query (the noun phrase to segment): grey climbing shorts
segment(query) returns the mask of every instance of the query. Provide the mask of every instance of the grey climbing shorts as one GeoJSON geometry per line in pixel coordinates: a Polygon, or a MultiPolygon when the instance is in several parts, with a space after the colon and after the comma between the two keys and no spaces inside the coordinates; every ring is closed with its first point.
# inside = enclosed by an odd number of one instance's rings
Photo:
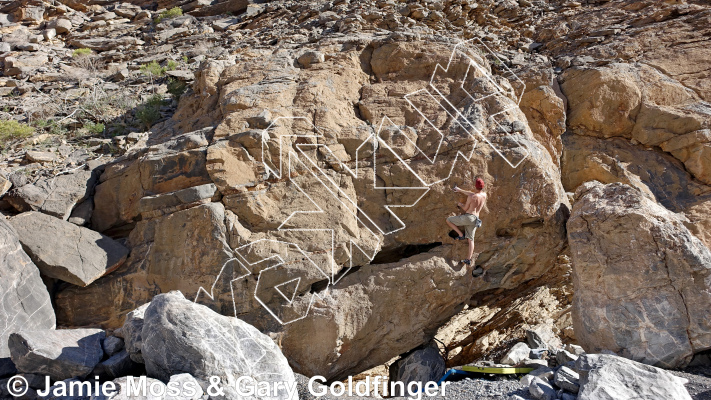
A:
{"type": "Polygon", "coordinates": [[[459,227],[463,227],[465,232],[465,236],[467,239],[474,240],[475,230],[482,225],[482,221],[476,216],[472,214],[461,214],[463,215],[451,216],[447,218],[447,222],[448,221],[459,227]]]}

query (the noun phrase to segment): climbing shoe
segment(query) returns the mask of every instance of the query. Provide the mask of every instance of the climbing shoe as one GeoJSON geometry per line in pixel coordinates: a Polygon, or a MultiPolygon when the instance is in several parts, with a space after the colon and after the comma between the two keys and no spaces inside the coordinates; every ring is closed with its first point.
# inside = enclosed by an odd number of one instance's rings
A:
{"type": "Polygon", "coordinates": [[[469,259],[463,259],[465,260],[461,260],[460,262],[467,265],[471,265],[471,260],[469,259]]]}

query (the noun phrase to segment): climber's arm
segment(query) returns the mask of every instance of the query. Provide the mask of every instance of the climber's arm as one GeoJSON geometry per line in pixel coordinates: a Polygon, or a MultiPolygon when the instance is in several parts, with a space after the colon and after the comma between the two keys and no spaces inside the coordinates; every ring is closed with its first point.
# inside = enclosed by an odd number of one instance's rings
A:
{"type": "Polygon", "coordinates": [[[462,188],[455,187],[454,191],[460,193],[464,194],[468,196],[475,194],[474,192],[469,191],[461,189],[462,188]]]}

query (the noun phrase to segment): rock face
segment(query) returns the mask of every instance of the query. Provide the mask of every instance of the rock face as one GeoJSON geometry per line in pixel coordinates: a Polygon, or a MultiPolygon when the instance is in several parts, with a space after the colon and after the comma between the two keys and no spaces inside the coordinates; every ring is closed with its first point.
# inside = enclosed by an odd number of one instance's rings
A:
{"type": "Polygon", "coordinates": [[[691,397],[685,387],[683,380],[664,370],[632,361],[627,359],[610,355],[596,354],[583,354],[576,363],[576,369],[580,371],[581,384],[578,400],[611,400],[636,399],[645,400],[668,399],[690,400],[691,397]]]}
{"type": "Polygon", "coordinates": [[[50,329],[55,329],[55,316],[47,290],[40,277],[38,269],[23,250],[14,229],[4,218],[0,216],[0,305],[0,360],[11,356],[6,343],[11,333],[27,330],[50,329]]]}
{"type": "Polygon", "coordinates": [[[58,279],[80,286],[86,286],[122,265],[128,255],[128,249],[107,236],[38,212],[27,212],[14,217],[9,221],[17,231],[21,243],[44,274],[50,277],[58,279]]]}
{"type": "MultiPolygon", "coordinates": [[[[221,316],[208,308],[186,300],[178,291],[156,296],[145,311],[142,334],[143,338],[142,353],[148,374],[168,382],[172,375],[188,373],[196,378],[208,381],[211,376],[219,376],[224,384],[233,384],[234,380],[244,375],[251,376],[257,382],[281,382],[296,389],[295,377],[287,361],[275,343],[268,337],[249,325],[236,318],[221,316]]],[[[282,385],[277,396],[267,397],[272,399],[298,400],[298,395],[295,390],[292,394],[282,385]]],[[[226,399],[239,399],[234,387],[228,387],[226,399]]],[[[259,396],[255,398],[268,398],[259,396]]]]}
{"type": "Polygon", "coordinates": [[[594,181],[581,186],[576,193],[576,202],[567,228],[573,259],[573,278],[574,284],[573,319],[577,338],[588,352],[610,350],[637,361],[664,367],[679,367],[688,364],[694,353],[708,349],[711,344],[711,252],[701,241],[691,234],[678,216],[654,202],[638,190],[621,183],[604,185],[594,181]]]}
{"type": "Polygon", "coordinates": [[[82,378],[90,373],[103,357],[101,342],[105,336],[104,331],[95,329],[78,329],[74,330],[54,330],[26,331],[11,334],[8,341],[12,359],[19,371],[25,373],[49,375],[54,380],[62,380],[77,377],[82,378]]]}

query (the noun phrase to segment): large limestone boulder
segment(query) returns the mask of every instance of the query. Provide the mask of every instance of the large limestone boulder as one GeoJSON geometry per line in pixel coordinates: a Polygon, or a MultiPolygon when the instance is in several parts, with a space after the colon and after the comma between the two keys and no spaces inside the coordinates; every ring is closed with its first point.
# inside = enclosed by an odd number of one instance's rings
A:
{"type": "MultiPolygon", "coordinates": [[[[395,355],[404,353],[429,341],[439,327],[463,307],[461,299],[469,295],[474,280],[471,269],[448,260],[446,248],[438,248],[427,253],[420,254],[396,263],[366,266],[357,273],[346,276],[334,287],[315,300],[308,318],[296,321],[285,326],[281,344],[284,352],[296,370],[308,376],[320,375],[332,379],[341,379],[354,371],[363,371],[388,361],[395,355]]],[[[309,299],[299,299],[303,303],[309,299]]]]}
{"type": "Polygon", "coordinates": [[[578,189],[573,212],[567,226],[573,261],[573,278],[574,286],[573,315],[576,337],[589,353],[607,349],[639,362],[670,368],[685,366],[695,353],[708,349],[711,345],[711,253],[706,246],[687,229],[679,217],[658,204],[633,187],[618,183],[604,185],[597,182],[588,182],[578,189]]]}
{"type": "Polygon", "coordinates": [[[26,330],[55,329],[55,315],[48,292],[40,277],[39,271],[23,250],[14,230],[4,217],[0,217],[0,360],[11,356],[6,343],[11,333],[26,330]]]}
{"type": "MultiPolygon", "coordinates": [[[[124,315],[158,295],[175,289],[225,315],[236,315],[263,331],[284,335],[284,349],[296,369],[310,376],[316,370],[330,377],[343,376],[384,362],[430,341],[436,326],[454,315],[473,293],[500,288],[512,289],[549,271],[566,242],[564,223],[570,209],[552,153],[556,154],[557,133],[551,133],[550,151],[528,127],[525,114],[514,105],[521,94],[498,70],[494,86],[485,76],[492,66],[476,54],[458,56],[454,65],[436,82],[438,88],[468,121],[464,126],[449,116],[445,101],[428,85],[437,64],[446,65],[453,51],[452,45],[408,41],[385,43],[368,36],[349,36],[322,42],[323,62],[301,69],[295,59],[311,48],[248,51],[237,64],[210,61],[197,72],[193,90],[185,93],[173,118],[156,128],[146,148],[108,165],[96,189],[93,228],[112,234],[128,233],[131,255],[125,267],[85,288],[64,287],[56,297],[59,320],[70,325],[121,326],[124,315]],[[466,246],[450,246],[444,219],[457,211],[450,185],[469,187],[479,174],[489,183],[489,210],[477,235],[477,264],[487,270],[486,279],[472,280],[470,273],[448,261],[466,258],[466,246]],[[417,305],[430,310],[410,322],[410,308],[392,307],[394,300],[380,292],[422,285],[457,294],[419,298],[417,305]],[[384,339],[392,346],[382,346],[375,338],[385,321],[401,321],[384,339]],[[482,67],[475,78],[467,74],[470,57],[477,57],[482,67]],[[315,352],[313,337],[326,337],[315,352]],[[469,94],[459,90],[466,75],[469,94]],[[451,281],[430,278],[430,273],[448,277],[451,281]],[[188,135],[181,132],[217,125],[188,135]],[[360,360],[371,351],[377,353],[371,360],[360,360]],[[180,197],[190,191],[190,203],[180,197]],[[402,96],[420,91],[407,99],[402,96]]],[[[545,93],[546,100],[530,102],[534,110],[548,101],[561,106],[545,93]]]]}
{"type": "Polygon", "coordinates": [[[619,182],[635,187],[669,210],[678,213],[683,213],[689,221],[683,221],[689,230],[711,249],[711,198],[706,185],[700,183],[685,169],[681,162],[658,148],[649,149],[620,138],[601,139],[573,134],[566,134],[562,136],[565,149],[561,163],[563,184],[567,192],[575,192],[577,188],[585,182],[595,180],[605,184],[619,182]]]}
{"type": "Polygon", "coordinates": [[[209,382],[211,376],[218,376],[226,387],[226,398],[235,400],[243,398],[236,394],[235,380],[245,375],[252,377],[258,386],[260,382],[267,382],[271,386],[276,382],[281,382],[277,395],[267,396],[256,395],[257,399],[273,399],[298,400],[295,377],[286,359],[276,344],[268,337],[250,325],[236,318],[221,316],[208,308],[185,299],[178,291],[156,296],[151,302],[145,312],[142,334],[143,339],[142,352],[148,375],[167,382],[175,374],[188,373],[198,379],[209,382]]]}
{"type": "Polygon", "coordinates": [[[127,248],[110,238],[97,232],[58,219],[48,215],[37,212],[27,212],[11,218],[10,222],[15,228],[18,233],[19,240],[40,269],[44,275],[80,286],[86,286],[121,266],[127,258],[129,252],[127,248]]]}
{"type": "Polygon", "coordinates": [[[39,211],[67,221],[75,205],[85,200],[93,191],[96,179],[95,175],[90,171],[81,170],[73,173],[39,179],[36,183],[22,186],[8,193],[6,200],[20,212],[39,211]]]}
{"type": "Polygon", "coordinates": [[[636,399],[645,400],[668,399],[690,400],[692,398],[684,386],[685,381],[664,370],[613,355],[599,354],[582,354],[575,363],[576,368],[580,373],[580,389],[577,399],[582,400],[613,400],[636,399]]]}
{"type": "MultiPolygon", "coordinates": [[[[220,202],[201,205],[160,217],[140,221],[132,232],[127,243],[132,250],[125,266],[113,273],[97,280],[86,288],[70,287],[63,289],[56,299],[58,318],[73,325],[84,326],[98,324],[103,326],[117,328],[123,323],[125,315],[151,300],[156,295],[164,291],[179,290],[187,297],[194,299],[200,287],[210,290],[224,265],[224,275],[236,278],[244,273],[237,263],[227,263],[232,257],[227,240],[227,230],[224,224],[226,217],[224,206],[220,202]]],[[[212,302],[216,309],[227,315],[235,315],[229,287],[218,286],[212,302]]],[[[240,291],[235,291],[250,300],[251,296],[240,291]]],[[[238,302],[238,306],[254,307],[251,303],[245,306],[238,302]]]]}
{"type": "Polygon", "coordinates": [[[562,77],[563,82],[561,88],[567,97],[570,110],[568,122],[569,129],[576,134],[603,138],[622,137],[647,146],[658,146],[680,160],[694,177],[707,184],[711,184],[711,133],[711,107],[699,97],[697,93],[649,66],[642,64],[612,64],[608,66],[590,68],[582,67],[569,69],[562,77]]]}
{"type": "Polygon", "coordinates": [[[105,337],[104,331],[99,329],[72,329],[67,330],[48,330],[26,331],[11,334],[8,341],[12,359],[19,371],[24,373],[48,375],[54,380],[62,380],[77,377],[82,378],[88,375],[101,360],[104,355],[101,342],[105,337]]]}
{"type": "Polygon", "coordinates": [[[167,141],[130,154],[124,158],[107,166],[99,181],[94,199],[95,209],[92,218],[92,228],[101,232],[124,225],[134,223],[140,215],[140,202],[143,197],[168,193],[195,186],[211,183],[205,167],[205,147],[208,143],[206,136],[209,132],[200,131],[178,136],[167,141]]]}

